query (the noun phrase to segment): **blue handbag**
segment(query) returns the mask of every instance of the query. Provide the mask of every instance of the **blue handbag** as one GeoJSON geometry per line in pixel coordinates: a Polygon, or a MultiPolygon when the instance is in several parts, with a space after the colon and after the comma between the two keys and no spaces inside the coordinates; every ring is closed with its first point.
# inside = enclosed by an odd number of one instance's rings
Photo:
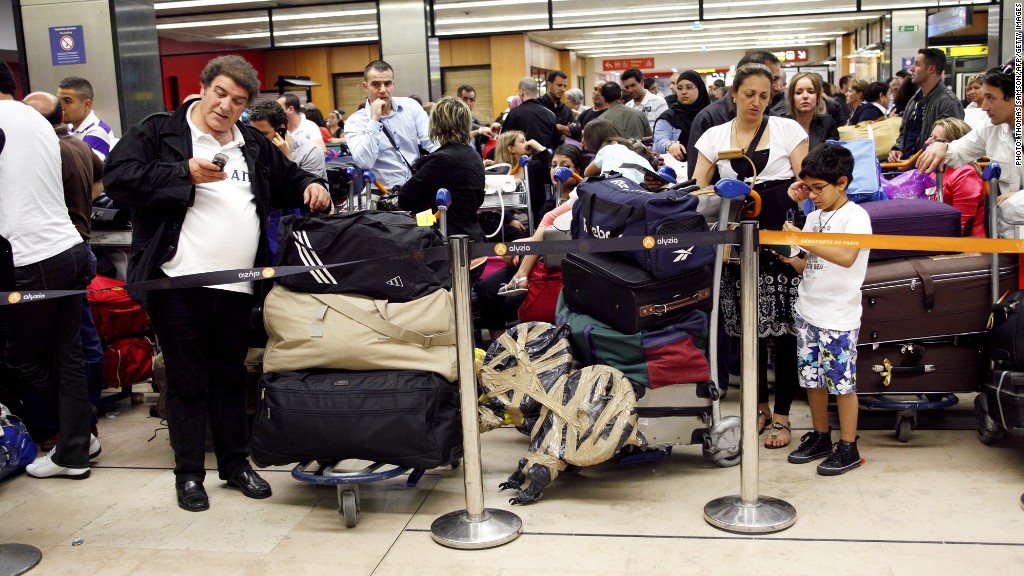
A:
{"type": "Polygon", "coordinates": [[[18,417],[8,414],[5,407],[3,410],[4,416],[0,418],[3,434],[0,438],[0,480],[24,470],[26,466],[34,461],[38,452],[36,444],[32,440],[24,423],[18,417]]]}

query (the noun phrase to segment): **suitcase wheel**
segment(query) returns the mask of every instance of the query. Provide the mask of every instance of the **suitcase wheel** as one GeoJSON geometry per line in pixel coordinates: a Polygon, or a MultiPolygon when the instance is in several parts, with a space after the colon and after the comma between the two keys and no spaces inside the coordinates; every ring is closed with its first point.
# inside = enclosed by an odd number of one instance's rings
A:
{"type": "Polygon", "coordinates": [[[983,392],[975,397],[975,410],[979,440],[984,444],[991,445],[1000,440],[1003,436],[1005,431],[1000,424],[990,417],[988,406],[988,398],[983,392]]]}
{"type": "Polygon", "coordinates": [[[351,487],[346,487],[338,486],[339,513],[343,515],[345,524],[347,528],[352,528],[356,526],[358,520],[359,510],[359,503],[358,492],[351,487]]]}
{"type": "Polygon", "coordinates": [[[913,427],[913,420],[908,417],[903,417],[898,419],[896,429],[897,437],[898,441],[905,443],[910,439],[913,427]]]}

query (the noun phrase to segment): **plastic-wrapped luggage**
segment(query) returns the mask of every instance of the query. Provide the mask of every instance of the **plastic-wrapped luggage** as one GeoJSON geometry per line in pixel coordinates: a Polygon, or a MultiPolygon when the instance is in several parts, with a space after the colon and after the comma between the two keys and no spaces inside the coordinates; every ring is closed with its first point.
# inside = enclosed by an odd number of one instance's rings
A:
{"type": "Polygon", "coordinates": [[[484,358],[480,378],[485,394],[484,404],[494,411],[504,411],[505,417],[531,438],[527,456],[520,460],[517,469],[501,487],[515,489],[518,493],[509,501],[514,504],[530,503],[541,497],[543,488],[569,466],[588,466],[607,461],[625,445],[643,446],[645,442],[637,431],[636,400],[631,384],[618,370],[605,366],[590,366],[570,373],[572,361],[564,327],[555,327],[546,323],[527,323],[513,327],[492,344],[484,358]]]}

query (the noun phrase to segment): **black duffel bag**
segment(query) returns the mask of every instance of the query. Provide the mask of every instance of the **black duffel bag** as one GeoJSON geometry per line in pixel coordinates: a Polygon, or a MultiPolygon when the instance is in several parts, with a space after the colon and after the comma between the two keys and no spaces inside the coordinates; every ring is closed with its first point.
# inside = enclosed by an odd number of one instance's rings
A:
{"type": "Polygon", "coordinates": [[[450,267],[443,247],[443,239],[434,228],[417,226],[415,218],[407,213],[387,212],[368,210],[323,217],[285,216],[279,225],[278,266],[313,266],[376,259],[368,262],[282,277],[279,283],[295,291],[320,294],[349,293],[397,302],[409,302],[442,288],[451,289],[450,267]],[[410,258],[402,256],[416,251],[423,251],[410,258]]]}
{"type": "Polygon", "coordinates": [[[459,406],[458,383],[451,383],[435,373],[420,371],[354,371],[318,370],[301,372],[265,373],[260,382],[260,402],[253,430],[251,445],[253,462],[262,467],[318,460],[362,459],[413,468],[429,469],[448,465],[462,454],[462,439],[459,406]]]}
{"type": "Polygon", "coordinates": [[[1018,290],[1009,294],[993,305],[992,322],[989,332],[989,351],[991,360],[995,362],[997,366],[1005,369],[1018,370],[1024,369],[1024,290],[1018,290]]]}

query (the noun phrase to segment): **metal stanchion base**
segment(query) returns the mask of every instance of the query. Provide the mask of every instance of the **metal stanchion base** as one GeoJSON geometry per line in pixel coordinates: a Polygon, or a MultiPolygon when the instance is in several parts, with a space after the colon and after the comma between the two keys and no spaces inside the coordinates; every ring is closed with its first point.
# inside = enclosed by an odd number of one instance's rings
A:
{"type": "Polygon", "coordinates": [[[41,560],[42,555],[40,550],[33,546],[22,544],[0,544],[0,576],[14,576],[26,573],[37,565],[41,560]]]}
{"type": "Polygon", "coordinates": [[[431,530],[432,538],[441,545],[457,549],[485,549],[501,546],[517,538],[522,530],[522,521],[515,513],[499,509],[484,509],[481,521],[473,521],[469,519],[469,514],[465,509],[446,514],[438,518],[432,523],[431,530]]]}
{"type": "Polygon", "coordinates": [[[1024,509],[1024,494],[1022,494],[1020,502],[1021,508],[1024,509]]]}
{"type": "Polygon", "coordinates": [[[754,504],[745,504],[739,496],[728,496],[713,500],[704,507],[704,519],[713,526],[725,531],[739,533],[774,533],[787,529],[796,522],[796,509],[786,501],[761,495],[754,504]]]}

